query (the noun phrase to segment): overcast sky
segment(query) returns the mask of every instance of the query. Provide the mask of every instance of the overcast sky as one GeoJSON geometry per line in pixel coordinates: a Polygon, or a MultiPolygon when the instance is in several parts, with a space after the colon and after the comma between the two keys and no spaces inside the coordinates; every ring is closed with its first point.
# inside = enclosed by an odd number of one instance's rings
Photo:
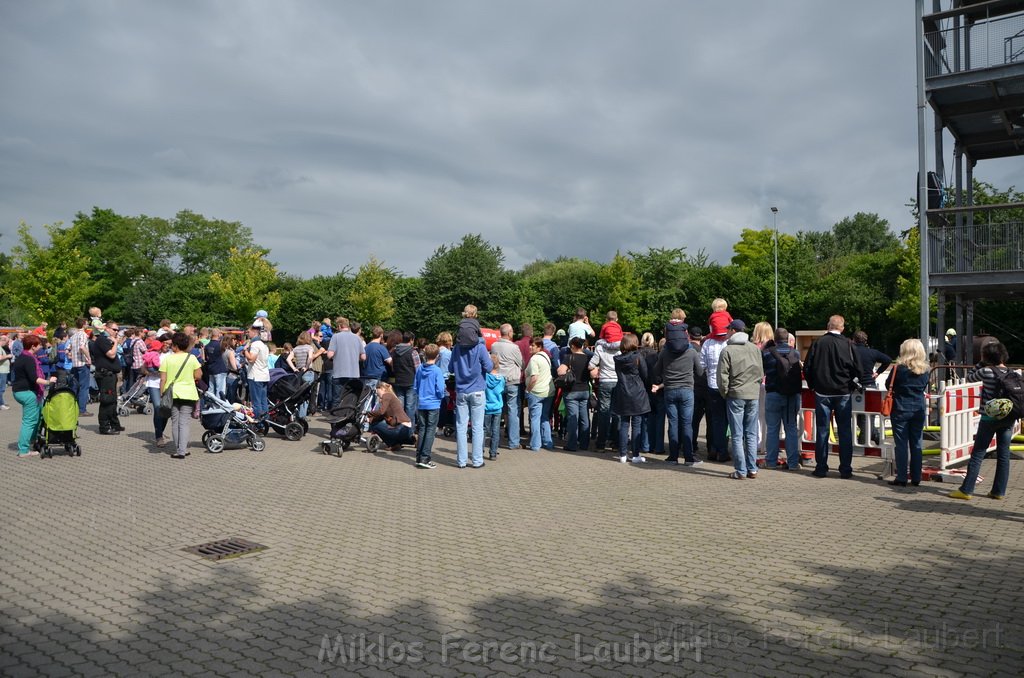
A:
{"type": "MultiPolygon", "coordinates": [[[[914,192],[917,152],[913,1],[903,0],[654,1],[314,1],[0,0],[0,248],[9,251],[20,219],[38,227],[99,206],[127,215],[172,216],[182,208],[247,225],[283,270],[307,277],[361,264],[371,254],[412,275],[436,247],[475,232],[504,249],[509,267],[566,254],[606,261],[617,251],[684,246],[725,262],[742,228],[771,226],[770,206],[779,206],[779,231],[823,229],[858,211],[877,212],[900,231],[912,224],[905,203],[914,192]]],[[[980,163],[976,176],[1005,188],[1020,177],[1019,160],[980,163]]]]}

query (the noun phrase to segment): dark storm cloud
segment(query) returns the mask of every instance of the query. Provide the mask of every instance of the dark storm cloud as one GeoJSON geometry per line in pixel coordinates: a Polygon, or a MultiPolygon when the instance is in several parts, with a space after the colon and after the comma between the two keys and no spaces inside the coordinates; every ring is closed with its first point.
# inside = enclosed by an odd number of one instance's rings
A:
{"type": "MultiPolygon", "coordinates": [[[[0,104],[0,230],[6,247],[20,218],[36,225],[64,219],[98,204],[122,213],[170,216],[182,208],[247,224],[284,270],[305,276],[358,265],[372,254],[411,274],[437,246],[473,232],[504,248],[510,266],[561,255],[607,260],[617,251],[681,245],[726,261],[742,228],[771,225],[770,205],[780,206],[780,230],[821,229],[857,211],[876,211],[900,229],[910,224],[905,206],[917,174],[912,3],[862,2],[498,2],[167,2],[126,1],[9,3],[0,4],[0,58],[5,66],[0,104]]],[[[1009,173],[996,164],[980,166],[979,175],[1006,186],[1009,173]]]]}

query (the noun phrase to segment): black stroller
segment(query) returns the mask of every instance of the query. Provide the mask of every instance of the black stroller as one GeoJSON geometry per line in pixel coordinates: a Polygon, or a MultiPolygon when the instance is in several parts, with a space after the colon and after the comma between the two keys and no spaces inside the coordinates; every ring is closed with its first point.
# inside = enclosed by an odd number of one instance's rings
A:
{"type": "Polygon", "coordinates": [[[301,374],[291,373],[284,370],[275,369],[270,371],[270,379],[268,393],[268,401],[269,407],[266,419],[262,422],[264,426],[265,432],[274,431],[283,435],[287,440],[294,441],[300,440],[308,430],[309,426],[306,420],[298,416],[300,406],[308,401],[314,383],[302,381],[301,374]]]}
{"type": "MultiPolygon", "coordinates": [[[[321,443],[322,454],[334,454],[339,457],[353,445],[369,428],[369,413],[376,406],[376,389],[363,384],[360,379],[351,379],[343,386],[339,405],[330,411],[330,418],[328,422],[331,428],[329,438],[321,443]]],[[[376,434],[361,438],[369,452],[376,452],[383,442],[376,434]]]]}

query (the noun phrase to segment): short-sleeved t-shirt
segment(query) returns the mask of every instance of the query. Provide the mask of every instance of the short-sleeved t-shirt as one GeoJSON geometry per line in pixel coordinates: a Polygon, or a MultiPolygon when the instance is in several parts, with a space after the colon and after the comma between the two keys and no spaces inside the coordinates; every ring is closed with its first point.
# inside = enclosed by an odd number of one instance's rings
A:
{"type": "Polygon", "coordinates": [[[173,398],[191,401],[197,401],[199,397],[194,378],[194,370],[201,368],[198,359],[190,353],[175,353],[165,354],[161,360],[159,369],[161,373],[167,373],[167,387],[173,388],[172,394],[173,398]]]}
{"type": "Polygon", "coordinates": [[[260,340],[255,340],[251,342],[249,351],[257,356],[248,367],[248,379],[257,382],[269,382],[270,378],[269,371],[269,350],[266,344],[260,340]]]}
{"type": "Polygon", "coordinates": [[[358,378],[360,374],[360,356],[363,352],[362,342],[359,337],[350,331],[339,331],[334,334],[329,345],[329,351],[334,352],[332,376],[336,378],[358,378]]]}
{"type": "Polygon", "coordinates": [[[387,372],[386,360],[390,358],[390,354],[385,346],[379,342],[374,341],[367,344],[365,349],[366,359],[363,368],[362,376],[366,378],[375,379],[382,379],[386,376],[387,372]]]}
{"type": "Polygon", "coordinates": [[[551,366],[550,359],[543,354],[538,353],[534,354],[527,366],[525,373],[528,385],[531,377],[536,376],[537,378],[532,388],[528,388],[528,392],[538,397],[545,398],[553,395],[554,391],[552,383],[551,366]]]}

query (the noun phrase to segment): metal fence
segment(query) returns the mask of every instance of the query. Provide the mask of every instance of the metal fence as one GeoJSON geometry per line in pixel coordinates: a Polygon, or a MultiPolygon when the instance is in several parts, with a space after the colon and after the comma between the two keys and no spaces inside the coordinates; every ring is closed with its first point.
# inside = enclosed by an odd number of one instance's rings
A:
{"type": "Polygon", "coordinates": [[[1024,220],[1000,222],[969,223],[962,225],[931,225],[928,232],[929,250],[929,269],[931,273],[987,273],[1024,271],[1024,220]]]}
{"type": "Polygon", "coordinates": [[[1024,62],[1024,12],[988,20],[981,20],[974,23],[954,25],[954,19],[945,19],[941,30],[925,33],[926,56],[926,77],[950,74],[1019,62],[1024,62]]]}

